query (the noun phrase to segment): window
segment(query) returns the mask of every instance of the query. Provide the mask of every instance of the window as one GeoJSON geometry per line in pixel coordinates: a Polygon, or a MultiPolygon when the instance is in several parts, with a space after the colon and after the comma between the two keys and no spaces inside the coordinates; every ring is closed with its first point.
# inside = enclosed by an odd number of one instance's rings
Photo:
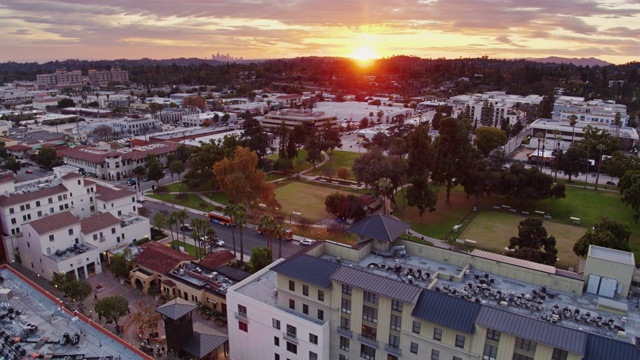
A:
{"type": "Polygon", "coordinates": [[[49,235],[49,241],[54,241],[55,239],[53,234],[49,235]]]}
{"type": "Polygon", "coordinates": [[[568,356],[568,352],[567,351],[556,348],[554,348],[551,360],[567,360],[568,356]]]}
{"type": "Polygon", "coordinates": [[[347,360],[349,359],[345,356],[347,355],[342,354],[339,354],[339,360],[347,360]]]}
{"type": "Polygon", "coordinates": [[[11,224],[16,224],[17,222],[15,218],[12,218],[11,220],[11,224]]]}
{"type": "Polygon", "coordinates": [[[309,343],[317,345],[318,343],[318,336],[310,333],[309,336],[309,343]]]}
{"type": "Polygon", "coordinates": [[[239,328],[241,331],[248,332],[248,324],[244,322],[240,321],[239,322],[239,328]]]}
{"type": "Polygon", "coordinates": [[[20,205],[20,211],[25,211],[25,206],[24,205],[20,205]]]}
{"type": "Polygon", "coordinates": [[[392,334],[390,334],[389,337],[389,341],[388,346],[394,349],[399,349],[400,345],[400,340],[399,336],[392,334]]]}
{"type": "Polygon", "coordinates": [[[352,294],[352,290],[351,286],[343,284],[342,285],[342,293],[347,295],[351,295],[352,294]]]}
{"type": "Polygon", "coordinates": [[[38,217],[42,217],[43,216],[42,211],[37,211],[37,215],[38,217]]]}
{"type": "Polygon", "coordinates": [[[373,304],[377,304],[378,302],[378,298],[377,294],[371,293],[373,292],[364,291],[364,301],[373,304]]]}
{"type": "Polygon", "coordinates": [[[71,227],[69,230],[68,228],[68,233],[69,235],[73,235],[73,230],[71,227]]]}
{"type": "Polygon", "coordinates": [[[238,304],[238,313],[246,317],[247,315],[247,308],[245,306],[238,304]]]}
{"type": "Polygon", "coordinates": [[[521,350],[529,352],[535,352],[536,348],[536,342],[526,339],[518,337],[516,339],[516,343],[515,348],[521,350]]]}
{"type": "Polygon", "coordinates": [[[401,329],[401,317],[397,315],[392,314],[391,316],[390,323],[390,328],[391,330],[400,331],[401,329]]]}
{"type": "Polygon", "coordinates": [[[48,203],[51,204],[53,202],[52,198],[48,198],[48,203]]]}
{"type": "Polygon", "coordinates": [[[9,214],[14,214],[15,210],[14,212],[14,208],[10,208],[9,210],[9,214]]]}
{"type": "Polygon", "coordinates": [[[317,297],[319,301],[324,301],[324,291],[320,290],[318,290],[317,297]]]}
{"type": "Polygon", "coordinates": [[[294,326],[287,324],[286,332],[287,336],[291,337],[292,338],[296,338],[297,336],[297,328],[294,326]]]}
{"type": "Polygon", "coordinates": [[[311,351],[309,351],[309,360],[316,360],[318,359],[318,355],[315,353],[311,351]]]}
{"type": "Polygon", "coordinates": [[[363,344],[361,344],[361,346],[360,357],[367,360],[374,360],[375,358],[375,349],[363,344]]]}
{"type": "Polygon", "coordinates": [[[363,308],[363,317],[362,315],[363,320],[368,321],[373,323],[377,323],[377,309],[364,305],[363,308]]]}
{"type": "Polygon", "coordinates": [[[291,291],[295,291],[295,282],[293,280],[289,280],[289,290],[291,291]]]}
{"type": "Polygon", "coordinates": [[[289,342],[288,341],[286,347],[287,351],[288,351],[292,353],[297,354],[297,345],[289,342]]]}
{"type": "Polygon", "coordinates": [[[392,300],[392,310],[400,312],[402,312],[403,304],[401,301],[396,300],[392,300]]]}
{"type": "Polygon", "coordinates": [[[498,342],[500,339],[500,335],[501,335],[500,331],[499,331],[492,329],[488,329],[486,338],[489,340],[492,340],[498,342]]]}
{"type": "Polygon", "coordinates": [[[274,318],[272,320],[272,324],[273,328],[275,328],[279,330],[280,330],[281,326],[280,320],[278,320],[274,318]]]}
{"type": "Polygon", "coordinates": [[[346,337],[340,336],[340,349],[348,352],[350,347],[350,339],[346,337]]]}
{"type": "Polygon", "coordinates": [[[511,359],[516,360],[534,360],[534,358],[529,356],[517,353],[514,353],[513,358],[511,359]]]}
{"type": "Polygon", "coordinates": [[[324,320],[324,314],[323,310],[319,309],[317,311],[317,316],[319,320],[324,320]]]}
{"type": "Polygon", "coordinates": [[[455,356],[454,355],[453,360],[463,360],[461,358],[455,356]]]}
{"type": "Polygon", "coordinates": [[[304,296],[308,296],[309,294],[309,289],[308,285],[303,285],[302,290],[304,296]]]}
{"type": "Polygon", "coordinates": [[[40,207],[41,205],[40,201],[36,201],[35,204],[36,207],[40,207]]]}
{"type": "Polygon", "coordinates": [[[366,325],[362,325],[362,330],[361,328],[362,334],[360,335],[365,338],[371,340],[377,340],[377,330],[375,327],[371,327],[366,325]]]}
{"type": "Polygon", "coordinates": [[[350,319],[345,317],[341,317],[341,325],[340,325],[342,329],[346,330],[350,330],[350,319]]]}
{"type": "Polygon", "coordinates": [[[431,355],[430,359],[433,360],[439,360],[439,356],[440,354],[438,350],[432,349],[431,354],[431,355]]]}
{"type": "Polygon", "coordinates": [[[436,328],[434,328],[433,339],[436,340],[441,341],[442,335],[442,329],[436,328]]]}
{"type": "Polygon", "coordinates": [[[460,348],[464,348],[465,341],[465,337],[461,335],[456,335],[456,337],[455,346],[460,348]]]}
{"type": "Polygon", "coordinates": [[[308,315],[309,313],[309,308],[308,304],[303,304],[302,308],[303,314],[308,315]]]}
{"type": "Polygon", "coordinates": [[[345,313],[350,314],[351,312],[351,300],[343,297],[342,300],[342,312],[345,313]]]}
{"type": "Polygon", "coordinates": [[[410,352],[416,354],[418,353],[418,344],[414,342],[411,342],[410,348],[410,352]]]}
{"type": "Polygon", "coordinates": [[[492,345],[488,344],[485,344],[482,360],[496,360],[497,358],[497,353],[498,349],[497,346],[492,345]]]}
{"type": "Polygon", "coordinates": [[[279,339],[280,341],[279,337],[275,336],[274,337],[274,344],[275,346],[279,346],[279,339]]]}
{"type": "Polygon", "coordinates": [[[291,299],[289,299],[289,308],[295,310],[295,300],[291,299]]]}
{"type": "Polygon", "coordinates": [[[413,321],[412,330],[413,333],[420,334],[421,326],[421,324],[419,322],[415,321],[413,321]]]}

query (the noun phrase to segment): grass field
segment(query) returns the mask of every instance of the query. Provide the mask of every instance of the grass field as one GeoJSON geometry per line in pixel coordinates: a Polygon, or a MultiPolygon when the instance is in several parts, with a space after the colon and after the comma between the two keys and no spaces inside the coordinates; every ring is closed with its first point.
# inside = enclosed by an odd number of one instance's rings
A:
{"type": "MultiPolygon", "coordinates": [[[[287,215],[293,212],[298,212],[302,214],[301,216],[316,222],[329,215],[326,211],[324,203],[326,196],[337,191],[337,190],[315,185],[308,184],[300,182],[291,182],[275,189],[276,198],[282,206],[281,212],[287,215]]],[[[341,191],[346,193],[346,191],[341,191]]]]}
{"type": "Polygon", "coordinates": [[[353,174],[352,167],[355,159],[361,156],[362,154],[344,151],[333,150],[333,153],[328,153],[330,159],[327,163],[322,166],[308,172],[307,175],[322,175],[322,167],[331,167],[334,171],[334,176],[340,168],[348,168],[350,173],[348,179],[355,180],[355,175],[353,174]]]}
{"type": "MultiPolygon", "coordinates": [[[[500,252],[509,245],[509,238],[518,234],[517,226],[525,217],[520,215],[494,210],[482,210],[472,219],[463,232],[459,235],[458,239],[467,239],[477,241],[475,247],[500,252]]],[[[549,235],[553,235],[556,239],[556,246],[558,253],[559,263],[561,267],[572,267],[577,268],[580,258],[574,254],[572,249],[573,245],[586,231],[585,227],[570,225],[546,220],[542,223],[549,235]]]]}
{"type": "Polygon", "coordinates": [[[216,207],[206,202],[195,194],[185,194],[187,197],[183,200],[175,198],[177,194],[146,194],[145,196],[163,201],[172,203],[183,206],[202,211],[214,211],[216,207]]]}

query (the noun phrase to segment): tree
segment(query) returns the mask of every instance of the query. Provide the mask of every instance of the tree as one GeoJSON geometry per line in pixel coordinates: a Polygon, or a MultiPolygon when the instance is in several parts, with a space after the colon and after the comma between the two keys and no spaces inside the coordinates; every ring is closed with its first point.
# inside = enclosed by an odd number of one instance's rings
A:
{"type": "Polygon", "coordinates": [[[158,211],[153,217],[153,223],[154,227],[160,230],[164,228],[168,225],[168,219],[164,211],[158,211]]]}
{"type": "Polygon", "coordinates": [[[571,182],[573,177],[577,177],[586,170],[587,162],[588,161],[586,152],[579,146],[575,146],[572,144],[568,150],[561,156],[557,165],[559,170],[569,177],[569,182],[571,182]]]}
{"type": "Polygon", "coordinates": [[[588,254],[589,246],[593,245],[625,251],[631,251],[629,240],[631,233],[628,225],[621,223],[614,219],[603,216],[598,223],[597,223],[591,228],[574,244],[573,249],[574,253],[579,256],[584,257],[588,254]]]}
{"type": "Polygon", "coordinates": [[[132,321],[136,324],[137,329],[149,332],[147,333],[152,333],[157,331],[159,321],[162,319],[161,315],[155,310],[156,308],[155,304],[149,300],[142,300],[135,304],[135,310],[132,312],[131,317],[132,321]]]}
{"type": "Polygon", "coordinates": [[[490,152],[501,146],[505,144],[507,140],[506,134],[504,131],[494,127],[485,127],[487,126],[477,128],[474,133],[475,135],[474,143],[483,156],[486,157],[490,154],[490,152]]]}
{"type": "Polygon", "coordinates": [[[74,280],[67,284],[65,288],[66,293],[73,301],[77,301],[81,303],[90,295],[93,290],[92,284],[85,280],[75,280],[74,280]]]}
{"type": "Polygon", "coordinates": [[[140,187],[140,178],[144,177],[145,176],[147,172],[147,168],[144,167],[144,166],[138,165],[140,166],[136,166],[132,171],[133,175],[136,176],[136,186],[138,189],[139,191],[140,187]]]}
{"type": "Polygon", "coordinates": [[[315,131],[312,131],[308,134],[306,142],[304,147],[307,152],[307,156],[306,161],[312,163],[315,169],[317,163],[322,161],[322,151],[320,142],[315,131]]]}
{"type": "Polygon", "coordinates": [[[188,147],[184,144],[181,144],[177,147],[176,152],[176,158],[182,162],[185,163],[189,160],[190,155],[190,151],[188,147]]]}
{"type": "Polygon", "coordinates": [[[20,171],[21,165],[14,156],[9,156],[6,160],[4,164],[4,167],[8,170],[12,171],[17,174],[17,173],[19,169],[20,171]]]}
{"type": "Polygon", "coordinates": [[[123,279],[128,278],[131,270],[133,269],[134,261],[131,254],[131,249],[127,248],[120,253],[118,253],[110,256],[109,259],[110,270],[116,278],[123,279]]]}
{"type": "Polygon", "coordinates": [[[162,169],[162,165],[158,162],[152,162],[149,167],[148,169],[147,178],[152,181],[155,181],[157,186],[159,186],[159,180],[163,178],[164,174],[162,169]]]}
{"type": "Polygon", "coordinates": [[[191,97],[184,98],[183,101],[182,105],[184,108],[189,107],[195,107],[201,110],[205,109],[206,107],[206,103],[205,99],[199,96],[189,96],[191,97]]]}
{"type": "MultiPolygon", "coordinates": [[[[243,227],[246,222],[247,218],[246,206],[233,203],[230,203],[225,206],[224,210],[224,214],[234,219],[240,231],[240,261],[244,263],[244,256],[243,249],[244,251],[243,240],[243,227]]],[[[234,255],[238,256],[236,250],[235,231],[235,227],[231,228],[233,248],[234,255]]]]}
{"type": "Polygon", "coordinates": [[[174,210],[169,216],[174,218],[176,222],[176,226],[180,229],[183,235],[183,242],[186,249],[186,236],[185,231],[187,230],[181,226],[184,224],[185,220],[189,218],[189,215],[185,209],[181,209],[183,210],[174,210]]]}
{"type": "MultiPolygon", "coordinates": [[[[217,187],[216,177],[212,170],[215,163],[223,159],[225,156],[224,150],[222,146],[222,142],[216,142],[212,140],[202,144],[198,147],[193,148],[189,161],[190,165],[189,168],[183,177],[183,181],[187,183],[189,187],[194,188],[205,186],[217,187]]],[[[223,141],[233,140],[237,137],[225,137],[223,141]]],[[[235,150],[235,146],[232,150],[235,150]]]]}
{"type": "Polygon", "coordinates": [[[103,141],[107,141],[113,138],[113,134],[114,134],[113,130],[110,126],[106,125],[99,125],[91,133],[93,137],[97,137],[99,139],[103,141]]]}
{"type": "Polygon", "coordinates": [[[451,207],[450,200],[450,193],[452,188],[462,182],[465,168],[469,165],[469,161],[474,150],[470,142],[467,128],[464,122],[449,117],[442,119],[439,130],[440,136],[435,140],[434,149],[434,155],[432,165],[432,178],[435,182],[445,184],[446,190],[446,201],[451,207]]]}
{"type": "Polygon", "coordinates": [[[275,233],[275,229],[277,221],[271,216],[265,214],[259,219],[259,223],[258,225],[262,232],[267,238],[267,247],[272,250],[273,248],[272,242],[273,238],[276,234],[275,233]]]}
{"type": "Polygon", "coordinates": [[[635,155],[628,154],[623,151],[614,151],[611,156],[607,158],[602,161],[602,172],[616,178],[622,178],[627,171],[632,170],[640,170],[640,159],[635,155]]]}
{"type": "Polygon", "coordinates": [[[75,102],[71,99],[69,98],[65,98],[58,101],[57,106],[60,109],[66,108],[73,107],[75,106],[75,102]]]}
{"type": "Polygon", "coordinates": [[[565,198],[564,187],[559,184],[554,184],[553,177],[542,172],[535,168],[525,168],[523,164],[518,163],[512,165],[509,170],[500,174],[495,185],[495,189],[500,193],[506,196],[508,199],[526,206],[536,201],[552,197],[555,198],[565,198]]]}
{"type": "Polygon", "coordinates": [[[576,127],[578,117],[574,114],[572,114],[569,119],[569,123],[572,128],[572,143],[574,142],[575,138],[575,125],[576,127]]]}
{"type": "Polygon", "coordinates": [[[47,170],[51,170],[55,166],[63,165],[63,161],[57,157],[57,152],[53,146],[45,146],[40,149],[37,155],[36,162],[41,166],[47,170]]]}
{"type": "Polygon", "coordinates": [[[620,180],[619,184],[619,188],[621,195],[621,201],[627,206],[631,207],[634,212],[633,215],[634,220],[637,224],[640,217],[640,170],[634,170],[630,171],[627,171],[624,175],[620,180]]]}
{"type": "Polygon", "coordinates": [[[546,229],[544,228],[542,219],[532,217],[524,220],[520,221],[518,228],[518,236],[510,238],[507,255],[517,258],[548,265],[554,265],[557,261],[557,257],[556,240],[554,236],[548,235],[546,229]]]}
{"type": "Polygon", "coordinates": [[[128,300],[121,295],[113,295],[97,300],[94,304],[94,310],[101,318],[105,318],[108,322],[113,321],[117,327],[118,325],[118,320],[122,317],[129,313],[129,307],[128,300]]]}
{"type": "Polygon", "coordinates": [[[541,118],[551,119],[553,114],[553,110],[555,102],[555,96],[553,93],[549,93],[545,95],[544,94],[543,98],[538,107],[538,112],[536,117],[541,118]]]}
{"type": "Polygon", "coordinates": [[[245,114],[245,120],[243,124],[243,132],[240,137],[241,145],[248,148],[256,153],[259,167],[263,170],[265,165],[264,159],[270,146],[269,138],[259,121],[250,116],[245,114]]]}
{"type": "Polygon", "coordinates": [[[274,190],[274,183],[266,183],[266,173],[257,169],[258,158],[256,153],[244,147],[238,147],[235,152],[232,159],[224,159],[214,164],[213,168],[217,180],[221,190],[225,192],[232,203],[244,205],[248,208],[253,208],[262,203],[272,208],[277,207],[274,190]]]}
{"type": "MultiPolygon", "coordinates": [[[[179,160],[173,160],[169,165],[169,171],[173,181],[173,176],[174,174],[178,174],[178,181],[181,182],[180,175],[183,172],[185,167],[183,162],[179,160]]],[[[180,193],[181,191],[181,186],[180,188],[180,193]]]]}
{"type": "Polygon", "coordinates": [[[196,217],[191,220],[191,225],[193,229],[190,235],[194,242],[196,249],[196,258],[200,259],[200,250],[202,246],[202,242],[207,234],[207,230],[211,228],[210,222],[200,217],[196,217]]]}
{"type": "Polygon", "coordinates": [[[260,270],[269,265],[272,261],[272,252],[270,248],[266,247],[255,247],[252,249],[252,253],[250,261],[250,266],[251,272],[255,273],[260,270]]]}
{"type": "Polygon", "coordinates": [[[437,192],[428,187],[428,179],[423,176],[416,176],[411,179],[411,184],[406,192],[407,201],[409,206],[414,206],[418,209],[421,223],[423,220],[423,215],[427,209],[431,212],[435,211],[435,207],[438,197],[437,192]]]}
{"type": "Polygon", "coordinates": [[[343,180],[347,180],[348,176],[349,178],[350,173],[348,168],[339,168],[337,171],[337,177],[343,180]]]}

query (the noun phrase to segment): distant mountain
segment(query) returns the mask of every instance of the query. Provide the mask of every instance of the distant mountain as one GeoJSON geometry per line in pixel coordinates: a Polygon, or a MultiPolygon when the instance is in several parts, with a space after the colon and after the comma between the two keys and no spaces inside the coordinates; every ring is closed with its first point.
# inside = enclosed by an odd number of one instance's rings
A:
{"type": "Polygon", "coordinates": [[[551,56],[544,58],[527,58],[527,60],[535,62],[548,63],[567,64],[571,63],[578,66],[607,66],[612,64],[602,60],[593,57],[587,58],[567,58],[561,57],[551,56]]]}

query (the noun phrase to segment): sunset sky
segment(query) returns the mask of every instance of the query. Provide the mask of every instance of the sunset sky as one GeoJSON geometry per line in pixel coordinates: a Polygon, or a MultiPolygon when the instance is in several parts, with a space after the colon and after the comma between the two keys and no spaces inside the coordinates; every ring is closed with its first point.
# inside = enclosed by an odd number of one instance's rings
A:
{"type": "Polygon", "coordinates": [[[247,59],[287,58],[302,56],[325,56],[386,57],[394,55],[412,55],[425,58],[450,58],[488,56],[492,58],[516,58],[553,56],[572,57],[594,57],[617,64],[640,60],[640,2],[636,0],[420,0],[292,0],[276,1],[254,0],[85,0],[81,1],[1,0],[0,5],[0,61],[44,61],[74,58],[95,60],[124,58],[131,59],[148,58],[161,59],[181,57],[209,58],[217,52],[247,59]]]}

